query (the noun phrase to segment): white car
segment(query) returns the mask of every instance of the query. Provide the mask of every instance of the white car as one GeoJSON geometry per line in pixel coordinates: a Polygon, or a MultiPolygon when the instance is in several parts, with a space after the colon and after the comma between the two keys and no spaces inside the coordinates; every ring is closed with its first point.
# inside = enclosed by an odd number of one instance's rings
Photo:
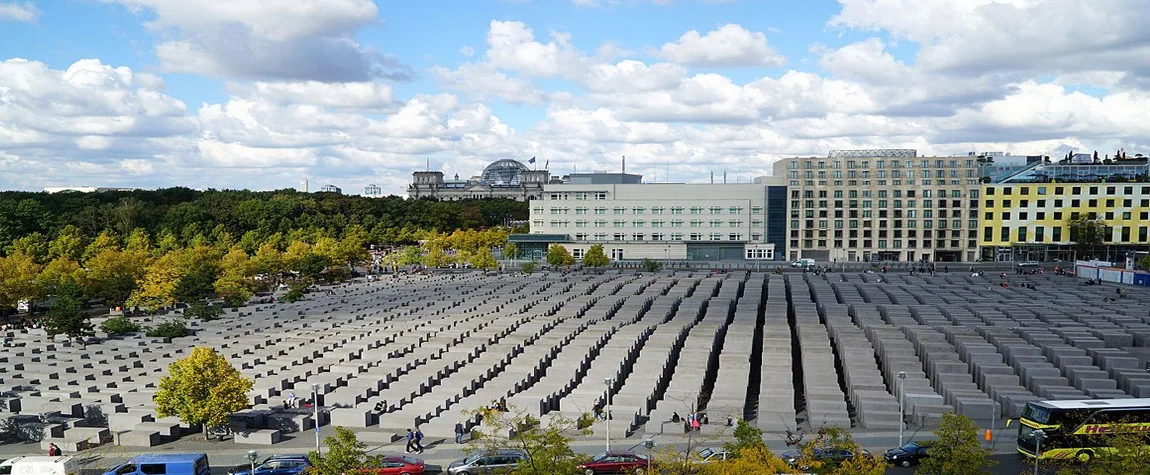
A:
{"type": "Polygon", "coordinates": [[[791,267],[796,268],[800,268],[811,267],[815,265],[815,260],[812,258],[803,258],[795,261],[791,263],[791,267]]]}

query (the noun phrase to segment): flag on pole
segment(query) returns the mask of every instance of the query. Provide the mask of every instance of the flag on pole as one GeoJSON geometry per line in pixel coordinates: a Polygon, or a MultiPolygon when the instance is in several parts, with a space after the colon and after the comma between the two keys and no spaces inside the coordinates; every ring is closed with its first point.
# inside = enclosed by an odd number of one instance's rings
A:
{"type": "Polygon", "coordinates": [[[536,161],[536,157],[533,156],[532,158],[528,160],[528,163],[534,164],[536,161]]]}
{"type": "Polygon", "coordinates": [[[548,169],[549,165],[549,160],[545,161],[545,170],[548,169]]]}

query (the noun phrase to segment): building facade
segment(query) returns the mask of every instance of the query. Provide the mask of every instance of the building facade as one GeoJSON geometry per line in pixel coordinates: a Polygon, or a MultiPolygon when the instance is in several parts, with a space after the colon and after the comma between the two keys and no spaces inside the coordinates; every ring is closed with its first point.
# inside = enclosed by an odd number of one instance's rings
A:
{"type": "Polygon", "coordinates": [[[480,175],[462,181],[457,174],[453,180],[445,180],[443,173],[438,171],[414,171],[412,181],[407,190],[409,198],[433,198],[449,201],[466,199],[503,198],[525,201],[537,199],[542,195],[544,185],[552,180],[547,170],[531,170],[526,165],[514,160],[499,160],[488,165],[480,175]]]}
{"type": "Polygon", "coordinates": [[[364,196],[369,197],[377,198],[383,196],[382,188],[377,185],[373,184],[369,184],[365,186],[364,192],[364,196]]]}
{"type": "Polygon", "coordinates": [[[1064,162],[1037,167],[1002,183],[992,183],[982,186],[984,195],[980,239],[984,260],[1007,261],[1041,261],[1085,259],[1120,261],[1129,253],[1146,251],[1150,246],[1150,185],[1146,160],[1132,160],[1105,164],[1064,162]],[[1102,232],[1099,242],[1089,243],[1075,234],[1079,231],[1070,223],[1081,218],[1096,222],[1102,232]]]}
{"type": "Polygon", "coordinates": [[[612,260],[658,259],[702,261],[749,260],[771,261],[783,258],[786,237],[768,226],[772,220],[785,220],[785,187],[767,184],[669,184],[665,183],[615,184],[602,182],[618,181],[619,177],[609,179],[600,177],[599,183],[564,183],[547,185],[541,199],[533,202],[530,211],[531,235],[552,236],[551,240],[567,247],[576,258],[581,258],[592,245],[601,244],[612,260]],[[772,206],[772,196],[777,202],[772,206]]]}
{"type": "Polygon", "coordinates": [[[330,184],[328,184],[321,187],[320,192],[329,193],[342,194],[342,189],[337,186],[330,184]]]}
{"type": "Polygon", "coordinates": [[[915,150],[846,150],[831,152],[827,157],[787,158],[774,163],[774,176],[782,179],[787,186],[787,259],[811,258],[827,262],[925,261],[950,262],[973,261],[978,258],[979,201],[981,192],[979,164],[975,156],[945,157],[918,157],[915,150]]]}

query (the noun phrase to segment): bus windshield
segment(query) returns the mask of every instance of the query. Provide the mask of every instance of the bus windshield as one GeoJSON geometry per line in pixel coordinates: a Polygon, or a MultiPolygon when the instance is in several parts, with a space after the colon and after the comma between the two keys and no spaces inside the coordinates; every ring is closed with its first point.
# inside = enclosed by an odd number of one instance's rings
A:
{"type": "Polygon", "coordinates": [[[1028,404],[1022,417],[1041,424],[1045,424],[1049,422],[1051,411],[1049,408],[1033,405],[1035,404],[1028,404]]]}

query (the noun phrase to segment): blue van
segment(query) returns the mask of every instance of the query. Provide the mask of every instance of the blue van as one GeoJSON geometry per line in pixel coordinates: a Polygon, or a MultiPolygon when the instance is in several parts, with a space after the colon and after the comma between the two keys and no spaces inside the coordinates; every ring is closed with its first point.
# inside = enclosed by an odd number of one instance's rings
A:
{"type": "Polygon", "coordinates": [[[207,454],[143,454],[133,457],[128,461],[104,473],[103,475],[212,475],[207,454]]]}

